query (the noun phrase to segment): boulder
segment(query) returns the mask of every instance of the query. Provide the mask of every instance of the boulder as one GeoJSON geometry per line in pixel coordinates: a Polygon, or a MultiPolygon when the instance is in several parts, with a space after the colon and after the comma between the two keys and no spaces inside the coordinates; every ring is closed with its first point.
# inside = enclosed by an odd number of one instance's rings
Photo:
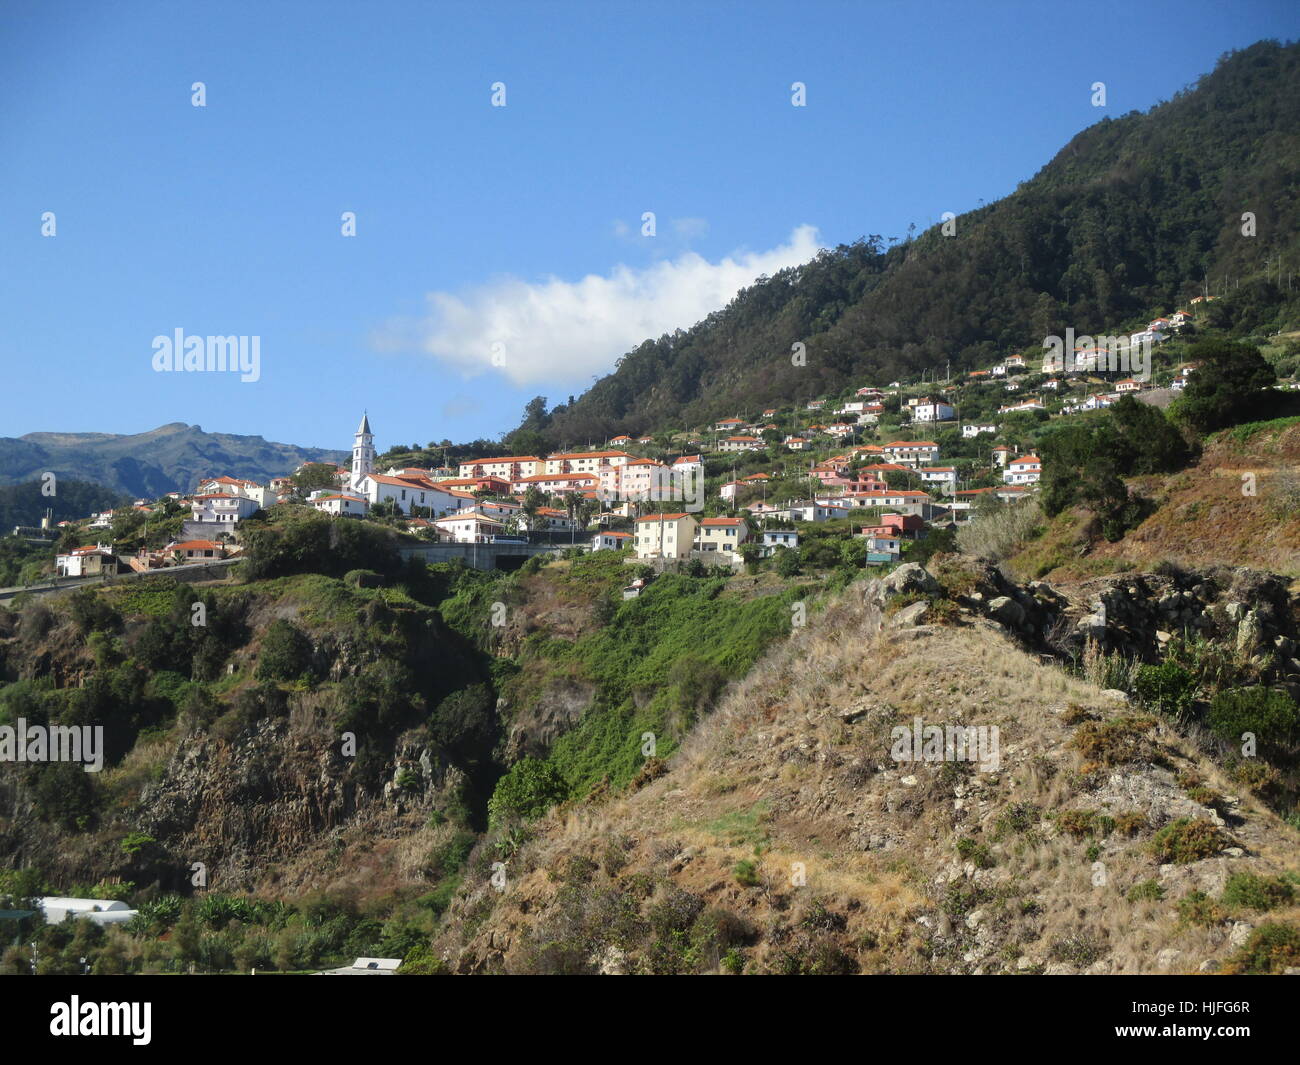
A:
{"type": "Polygon", "coordinates": [[[894,614],[889,623],[890,627],[897,628],[906,628],[919,624],[931,605],[927,600],[913,603],[894,614]]]}
{"type": "Polygon", "coordinates": [[[987,609],[989,616],[1009,627],[1018,628],[1023,624],[1026,616],[1024,608],[1015,600],[1006,596],[1000,596],[989,601],[987,609]]]}
{"type": "Polygon", "coordinates": [[[895,569],[881,580],[881,586],[886,595],[898,595],[910,593],[925,595],[936,595],[940,589],[937,581],[920,563],[905,563],[895,569]]]}

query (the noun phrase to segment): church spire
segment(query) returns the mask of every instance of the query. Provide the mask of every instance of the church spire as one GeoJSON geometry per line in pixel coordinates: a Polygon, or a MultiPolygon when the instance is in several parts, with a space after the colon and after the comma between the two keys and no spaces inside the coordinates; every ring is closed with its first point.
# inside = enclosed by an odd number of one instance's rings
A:
{"type": "Polygon", "coordinates": [[[368,413],[363,413],[363,417],[354,438],[352,453],[351,475],[349,487],[354,490],[358,490],[361,479],[374,472],[375,452],[372,433],[368,419],[368,413]]]}

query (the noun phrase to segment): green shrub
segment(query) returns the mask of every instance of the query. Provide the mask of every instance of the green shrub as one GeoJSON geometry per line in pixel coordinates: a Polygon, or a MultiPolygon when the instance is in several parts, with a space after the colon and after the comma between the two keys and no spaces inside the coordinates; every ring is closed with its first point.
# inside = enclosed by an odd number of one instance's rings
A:
{"type": "Polygon", "coordinates": [[[307,638],[296,626],[284,619],[277,619],[269,626],[263,639],[255,675],[258,679],[286,681],[298,678],[309,668],[311,656],[311,645],[307,638]]]}
{"type": "Polygon", "coordinates": [[[1212,701],[1205,721],[1210,729],[1230,743],[1240,744],[1244,733],[1254,733],[1260,747],[1274,750],[1291,746],[1300,741],[1300,706],[1285,693],[1262,687],[1249,687],[1219,693],[1212,701]]]}
{"type": "Polygon", "coordinates": [[[1264,912],[1291,903],[1297,894],[1292,884],[1279,877],[1267,877],[1248,872],[1241,872],[1232,875],[1227,882],[1221,896],[1221,902],[1226,905],[1264,912]]]}
{"type": "Polygon", "coordinates": [[[1161,828],[1152,838],[1151,848],[1157,859],[1163,863],[1185,864],[1205,859],[1221,852],[1228,844],[1227,838],[1216,826],[1205,820],[1186,818],[1180,818],[1161,828]]]}
{"type": "Polygon", "coordinates": [[[1223,970],[1229,974],[1276,974],[1300,965],[1300,929],[1293,925],[1274,922],[1261,923],[1252,933],[1247,941],[1223,970]]]}
{"type": "Polygon", "coordinates": [[[1133,885],[1126,896],[1130,902],[1160,901],[1164,896],[1164,889],[1155,879],[1149,879],[1133,885]]]}
{"type": "Polygon", "coordinates": [[[538,818],[552,806],[568,797],[568,787],[558,770],[552,764],[533,758],[524,758],[513,766],[498,782],[488,804],[490,820],[493,826],[512,819],[528,821],[538,818]]]}
{"type": "Polygon", "coordinates": [[[761,883],[756,863],[750,860],[740,860],[735,865],[733,871],[737,883],[745,887],[756,887],[761,883]]]}
{"type": "Polygon", "coordinates": [[[1181,921],[1186,924],[1204,927],[1208,927],[1221,923],[1226,916],[1220,906],[1204,892],[1197,890],[1191,890],[1179,900],[1176,907],[1181,921]]]}
{"type": "Polygon", "coordinates": [[[1190,713],[1197,688],[1197,681],[1189,672],[1173,662],[1165,662],[1157,666],[1146,665],[1138,668],[1133,689],[1146,706],[1178,720],[1185,720],[1190,713]]]}
{"type": "Polygon", "coordinates": [[[964,860],[973,862],[977,868],[982,869],[992,868],[996,862],[987,846],[967,837],[959,840],[957,844],[957,850],[960,857],[964,860]]]}

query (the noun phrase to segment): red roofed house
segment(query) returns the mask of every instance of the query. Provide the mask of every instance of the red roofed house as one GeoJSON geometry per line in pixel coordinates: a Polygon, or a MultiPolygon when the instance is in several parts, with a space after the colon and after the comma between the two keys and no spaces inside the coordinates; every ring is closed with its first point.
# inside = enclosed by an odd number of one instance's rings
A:
{"type": "Polygon", "coordinates": [[[739,545],[745,541],[749,532],[747,523],[743,519],[727,517],[714,517],[701,519],[694,549],[706,552],[721,552],[730,554],[735,559],[739,557],[739,545]]]}
{"type": "Polygon", "coordinates": [[[1018,457],[1010,462],[1003,475],[1004,483],[1014,485],[1019,485],[1036,483],[1040,480],[1042,469],[1042,463],[1040,458],[1034,455],[1027,455],[1018,457]]]}
{"type": "Polygon", "coordinates": [[[599,532],[592,538],[592,551],[612,549],[621,550],[632,545],[634,538],[632,534],[625,532],[599,532]]]}
{"type": "Polygon", "coordinates": [[[694,517],[686,513],[666,513],[641,517],[636,521],[636,550],[638,558],[688,558],[693,547],[698,526],[694,517]]]}

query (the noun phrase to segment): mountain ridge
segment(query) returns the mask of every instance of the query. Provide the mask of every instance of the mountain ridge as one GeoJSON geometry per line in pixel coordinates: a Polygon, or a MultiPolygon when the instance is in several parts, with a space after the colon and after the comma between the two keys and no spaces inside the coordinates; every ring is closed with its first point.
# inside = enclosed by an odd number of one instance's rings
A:
{"type": "Polygon", "coordinates": [[[345,462],[350,454],[345,450],[313,448],[266,440],[263,436],[205,432],[200,425],[171,422],[143,432],[131,434],[59,432],[33,432],[17,438],[0,438],[0,486],[39,480],[44,473],[52,472],[60,479],[90,482],[134,496],[152,498],[174,491],[191,492],[202,477],[222,474],[262,481],[290,473],[304,462],[345,462]]]}

